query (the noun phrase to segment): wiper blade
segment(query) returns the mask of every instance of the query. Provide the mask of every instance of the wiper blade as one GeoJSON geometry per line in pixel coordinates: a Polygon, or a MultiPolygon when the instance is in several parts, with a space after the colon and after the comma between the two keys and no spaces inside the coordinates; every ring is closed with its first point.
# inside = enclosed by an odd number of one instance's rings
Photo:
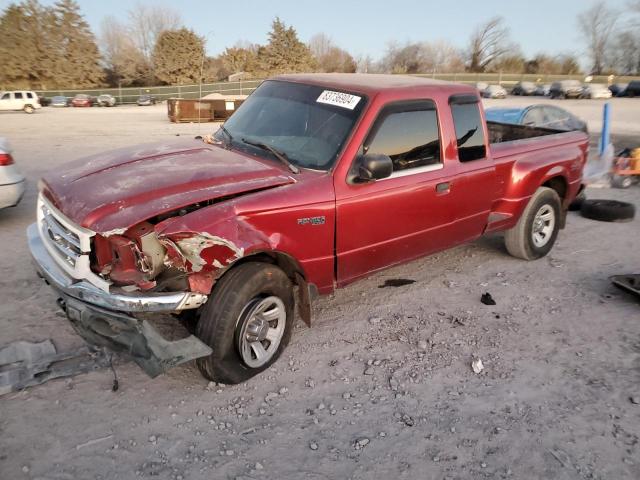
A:
{"type": "Polygon", "coordinates": [[[233,135],[228,131],[224,125],[221,125],[220,128],[221,131],[227,136],[228,140],[227,145],[230,145],[233,140],[233,135]]]}
{"type": "Polygon", "coordinates": [[[299,168],[292,164],[287,157],[285,153],[279,150],[272,146],[262,142],[253,141],[246,138],[242,138],[242,142],[268,151],[274,155],[279,161],[287,166],[292,172],[296,174],[300,173],[299,168]]]}

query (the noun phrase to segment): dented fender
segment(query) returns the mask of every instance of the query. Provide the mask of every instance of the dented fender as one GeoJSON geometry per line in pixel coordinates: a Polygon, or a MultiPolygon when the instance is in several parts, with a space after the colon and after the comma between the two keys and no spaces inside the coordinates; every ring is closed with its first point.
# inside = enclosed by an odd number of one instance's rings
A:
{"type": "Polygon", "coordinates": [[[267,235],[236,216],[230,205],[217,205],[196,211],[184,216],[167,219],[154,227],[158,240],[167,250],[164,261],[166,267],[178,269],[188,274],[190,286],[193,290],[208,294],[217,278],[232,264],[248,255],[260,251],[268,251],[274,248],[267,235]],[[217,218],[213,224],[202,225],[203,218],[217,218]]]}

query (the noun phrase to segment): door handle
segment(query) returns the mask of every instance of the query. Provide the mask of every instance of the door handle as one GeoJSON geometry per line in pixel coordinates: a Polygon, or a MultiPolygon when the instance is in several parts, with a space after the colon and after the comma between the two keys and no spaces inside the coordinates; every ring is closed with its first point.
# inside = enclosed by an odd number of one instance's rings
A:
{"type": "Polygon", "coordinates": [[[436,186],[436,192],[444,194],[449,192],[451,187],[451,182],[441,182],[443,183],[438,183],[436,186]]]}

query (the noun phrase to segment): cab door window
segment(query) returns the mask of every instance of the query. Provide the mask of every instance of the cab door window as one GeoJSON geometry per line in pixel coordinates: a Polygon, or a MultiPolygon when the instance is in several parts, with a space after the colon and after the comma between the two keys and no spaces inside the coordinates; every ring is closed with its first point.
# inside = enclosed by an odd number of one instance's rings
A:
{"type": "Polygon", "coordinates": [[[430,101],[422,101],[418,102],[402,103],[385,107],[377,119],[369,135],[362,148],[362,154],[383,154],[389,156],[393,163],[393,172],[411,173],[410,170],[428,166],[441,165],[441,146],[437,114],[435,104],[430,101]]]}

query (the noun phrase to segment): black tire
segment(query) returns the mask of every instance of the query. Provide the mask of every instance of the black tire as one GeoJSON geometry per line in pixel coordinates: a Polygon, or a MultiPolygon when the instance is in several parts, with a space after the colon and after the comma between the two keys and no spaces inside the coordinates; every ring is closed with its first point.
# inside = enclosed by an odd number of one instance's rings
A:
{"type": "Polygon", "coordinates": [[[203,306],[196,328],[196,336],[212,348],[213,352],[210,356],[197,359],[197,366],[205,378],[219,383],[236,384],[245,381],[266,369],[277,360],[290,341],[294,320],[294,300],[292,283],[283,271],[276,266],[268,263],[248,262],[233,268],[220,279],[211,293],[210,300],[203,306]],[[268,362],[257,368],[249,367],[243,360],[238,347],[238,337],[243,325],[243,316],[247,309],[256,299],[265,298],[271,296],[277,297],[283,302],[286,313],[285,327],[279,346],[268,362]]]}
{"type": "Polygon", "coordinates": [[[582,190],[575,198],[570,204],[568,208],[569,211],[580,211],[581,208],[583,203],[586,199],[586,194],[584,190],[582,190]]]}
{"type": "Polygon", "coordinates": [[[633,220],[635,216],[635,206],[630,203],[612,200],[598,199],[593,200],[585,200],[582,205],[581,210],[581,216],[594,220],[609,222],[625,222],[633,220]]]}
{"type": "Polygon", "coordinates": [[[614,188],[625,189],[631,187],[634,182],[634,178],[630,175],[619,175],[613,174],[611,177],[611,184],[614,188]]]}
{"type": "MultiPolygon", "coordinates": [[[[526,260],[534,260],[545,256],[551,249],[556,241],[561,221],[561,201],[556,191],[547,187],[540,187],[536,191],[525,208],[517,224],[505,232],[505,245],[508,251],[512,256],[526,260]],[[538,221],[537,216],[545,206],[553,213],[553,225],[548,226],[551,230],[542,237],[544,244],[536,245],[534,238],[534,227],[538,221]]],[[[536,235],[542,236],[542,232],[536,235]]]]}

